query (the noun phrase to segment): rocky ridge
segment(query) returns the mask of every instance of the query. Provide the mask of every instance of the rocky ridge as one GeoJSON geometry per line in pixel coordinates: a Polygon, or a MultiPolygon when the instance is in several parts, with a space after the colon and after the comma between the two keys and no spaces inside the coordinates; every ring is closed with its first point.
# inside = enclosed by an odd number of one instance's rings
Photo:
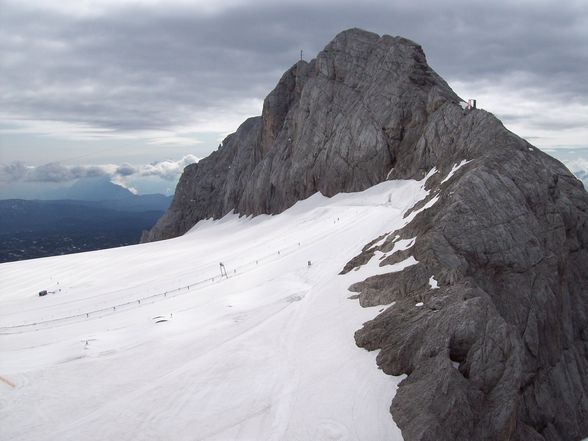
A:
{"type": "Polygon", "coordinates": [[[560,163],[507,130],[493,115],[482,110],[463,110],[459,98],[427,64],[421,47],[405,39],[352,29],[339,34],[311,63],[301,61],[289,69],[265,101],[262,116],[246,120],[211,156],[185,169],[170,210],[143,240],[158,240],[183,234],[201,218],[220,217],[233,210],[243,214],[278,213],[319,190],[328,197],[342,191],[360,191],[386,179],[421,179],[435,167],[427,182],[429,208],[420,212],[405,228],[373,241],[342,270],[348,272],[371,260],[378,250],[386,255],[379,265],[387,265],[413,257],[418,263],[401,271],[372,277],[351,287],[362,305],[391,305],[356,333],[356,344],[369,350],[381,350],[376,362],[389,375],[407,374],[392,403],[391,412],[407,441],[491,440],[574,441],[588,436],[588,197],[581,183],[560,163]],[[399,239],[415,239],[408,249],[394,250],[399,239]]]}
{"type": "Polygon", "coordinates": [[[400,37],[382,36],[352,28],[340,34],[311,62],[299,61],[283,75],[276,87],[265,100],[261,117],[250,118],[224,140],[219,149],[198,163],[187,167],[179,183],[170,209],[152,230],[144,236],[144,241],[160,240],[183,234],[199,220],[211,217],[218,218],[233,210],[243,214],[278,213],[318,191],[329,197],[341,191],[360,191],[386,179],[391,168],[396,168],[391,177],[406,177],[422,173],[440,158],[427,157],[423,164],[413,160],[412,155],[429,155],[433,152],[423,146],[413,150],[430,119],[443,104],[458,103],[459,99],[446,83],[427,65],[425,56],[419,45],[400,37]]]}

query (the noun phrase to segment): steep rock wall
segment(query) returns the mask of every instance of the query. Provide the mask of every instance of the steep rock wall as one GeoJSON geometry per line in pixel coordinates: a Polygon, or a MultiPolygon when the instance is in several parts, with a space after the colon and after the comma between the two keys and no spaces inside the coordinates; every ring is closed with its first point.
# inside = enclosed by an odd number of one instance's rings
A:
{"type": "Polygon", "coordinates": [[[401,159],[401,170],[407,175],[419,172],[404,160],[405,153],[412,150],[431,117],[444,102],[458,103],[459,99],[442,79],[428,66],[422,48],[411,41],[398,37],[382,36],[357,29],[351,29],[340,34],[310,63],[300,61],[285,73],[276,87],[265,100],[261,118],[248,119],[234,134],[227,137],[217,151],[197,164],[187,167],[179,183],[170,209],[151,231],[144,235],[143,241],[159,240],[183,234],[200,219],[221,217],[232,210],[245,214],[279,213],[295,203],[319,191],[328,196],[344,191],[359,191],[385,180],[390,170],[401,159]]]}

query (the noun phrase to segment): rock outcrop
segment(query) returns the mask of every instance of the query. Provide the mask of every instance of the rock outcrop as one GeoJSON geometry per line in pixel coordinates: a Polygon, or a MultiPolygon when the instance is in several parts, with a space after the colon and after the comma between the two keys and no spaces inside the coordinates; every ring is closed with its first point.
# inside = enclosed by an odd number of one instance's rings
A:
{"type": "Polygon", "coordinates": [[[472,111],[460,117],[448,108],[433,130],[423,134],[429,145],[442,149],[448,135],[454,163],[469,160],[446,181],[448,168],[434,175],[426,182],[435,205],[419,213],[404,229],[392,232],[380,246],[368,247],[345,267],[345,272],[369,260],[376,250],[387,253],[381,265],[391,264],[411,256],[419,262],[399,272],[372,277],[351,287],[364,306],[394,304],[356,333],[356,344],[369,350],[381,349],[376,361],[385,372],[394,375],[406,374],[390,409],[406,440],[509,440],[532,441],[580,440],[588,435],[588,209],[588,197],[581,184],[563,165],[504,129],[496,119],[482,111],[472,111]],[[417,237],[412,248],[394,253],[394,241],[417,237]]]}
{"type": "Polygon", "coordinates": [[[390,409],[406,441],[484,440],[575,441],[588,436],[588,195],[580,182],[563,165],[505,129],[494,116],[482,110],[464,110],[448,85],[428,66],[421,48],[409,40],[352,29],[339,34],[313,61],[294,64],[266,99],[261,117],[249,119],[210,156],[185,170],[170,209],[144,240],[158,240],[183,234],[201,218],[220,217],[233,210],[243,214],[277,213],[318,191],[328,196],[344,191],[360,191],[386,179],[422,179],[434,166],[437,171],[427,181],[429,208],[421,211],[402,230],[392,232],[377,246],[370,244],[342,270],[348,272],[370,260],[377,250],[388,254],[381,266],[413,257],[419,262],[398,272],[371,277],[352,286],[362,306],[394,304],[356,332],[356,344],[369,350],[380,350],[377,363],[387,374],[405,375],[390,409]],[[416,237],[412,247],[394,253],[395,241],[416,237]]]}

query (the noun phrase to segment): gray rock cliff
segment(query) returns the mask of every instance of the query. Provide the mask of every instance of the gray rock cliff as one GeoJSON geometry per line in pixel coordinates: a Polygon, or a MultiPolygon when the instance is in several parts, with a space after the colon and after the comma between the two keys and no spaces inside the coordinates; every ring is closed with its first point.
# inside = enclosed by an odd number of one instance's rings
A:
{"type": "Polygon", "coordinates": [[[412,256],[419,262],[400,271],[372,277],[350,287],[363,306],[393,304],[354,335],[359,347],[379,351],[377,363],[387,374],[406,374],[391,405],[391,412],[406,441],[452,440],[575,441],[588,436],[588,195],[580,182],[560,163],[510,132],[493,115],[481,110],[463,110],[455,93],[427,64],[421,47],[405,39],[352,29],[339,34],[311,63],[301,61],[287,71],[265,101],[262,116],[246,120],[211,156],[185,169],[171,207],[143,240],[159,240],[183,234],[201,218],[220,217],[233,210],[243,214],[278,213],[319,190],[328,197],[342,191],[359,191],[387,179],[421,179],[434,167],[438,170],[425,183],[431,194],[419,207],[436,197],[436,202],[399,231],[391,231],[381,245],[369,244],[342,269],[345,273],[368,262],[377,249],[389,254],[380,265],[392,264],[412,256]],[[396,238],[416,238],[414,247],[394,253],[396,238]],[[468,161],[447,180],[451,169],[463,161],[468,161]],[[438,281],[438,289],[430,285],[431,277],[438,281]]]}
{"type": "MultiPolygon", "coordinates": [[[[341,191],[359,191],[383,181],[399,157],[412,150],[432,115],[445,102],[458,102],[458,98],[445,82],[428,66],[422,48],[411,41],[398,37],[382,36],[357,29],[351,29],[340,34],[310,63],[300,61],[285,73],[276,87],[265,100],[261,117],[249,119],[224,140],[220,148],[198,163],[187,167],[179,183],[170,209],[151,231],[144,236],[143,241],[159,240],[183,234],[199,220],[210,217],[218,218],[234,209],[243,214],[278,213],[318,191],[329,197],[341,191]]],[[[406,160],[402,162],[405,174],[415,172],[406,160]]]]}
{"type": "MultiPolygon", "coordinates": [[[[463,112],[450,106],[440,110],[438,121],[422,135],[434,151],[445,152],[455,163],[469,159],[450,179],[442,183],[451,168],[443,167],[427,181],[431,199],[439,198],[433,206],[421,212],[403,229],[391,232],[381,246],[366,246],[361,254],[350,261],[343,271],[348,271],[367,262],[376,250],[389,253],[380,265],[384,266],[413,256],[419,263],[397,272],[371,277],[352,286],[363,306],[396,303],[356,332],[356,344],[369,350],[381,349],[376,362],[387,374],[406,374],[390,409],[406,440],[507,440],[534,441],[579,440],[588,436],[588,197],[581,183],[561,164],[506,130],[494,117],[482,111],[463,112]],[[394,252],[395,237],[417,239],[409,250],[394,252]],[[438,281],[438,289],[431,288],[430,277],[438,281]]],[[[427,164],[430,154],[417,154],[427,164]]]]}

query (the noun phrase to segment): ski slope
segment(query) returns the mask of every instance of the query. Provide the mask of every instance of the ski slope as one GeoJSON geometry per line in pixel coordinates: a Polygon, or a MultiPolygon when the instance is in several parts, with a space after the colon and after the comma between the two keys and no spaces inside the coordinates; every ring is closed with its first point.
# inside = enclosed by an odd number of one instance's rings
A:
{"type": "Polygon", "coordinates": [[[375,364],[376,354],[357,348],[352,334],[386,307],[362,308],[346,288],[372,274],[398,271],[417,262],[413,259],[391,266],[380,267],[376,257],[357,271],[338,276],[342,268],[368,242],[405,225],[415,214],[403,219],[403,214],[426,196],[424,181],[388,181],[364,191],[327,198],[317,193],[279,215],[244,218],[231,214],[218,221],[201,221],[184,236],[160,242],[0,265],[0,439],[13,441],[74,440],[403,440],[388,411],[400,378],[384,375],[375,364]],[[220,278],[219,262],[225,265],[229,277],[220,278]],[[36,294],[43,289],[56,292],[41,298],[36,294]]]}

